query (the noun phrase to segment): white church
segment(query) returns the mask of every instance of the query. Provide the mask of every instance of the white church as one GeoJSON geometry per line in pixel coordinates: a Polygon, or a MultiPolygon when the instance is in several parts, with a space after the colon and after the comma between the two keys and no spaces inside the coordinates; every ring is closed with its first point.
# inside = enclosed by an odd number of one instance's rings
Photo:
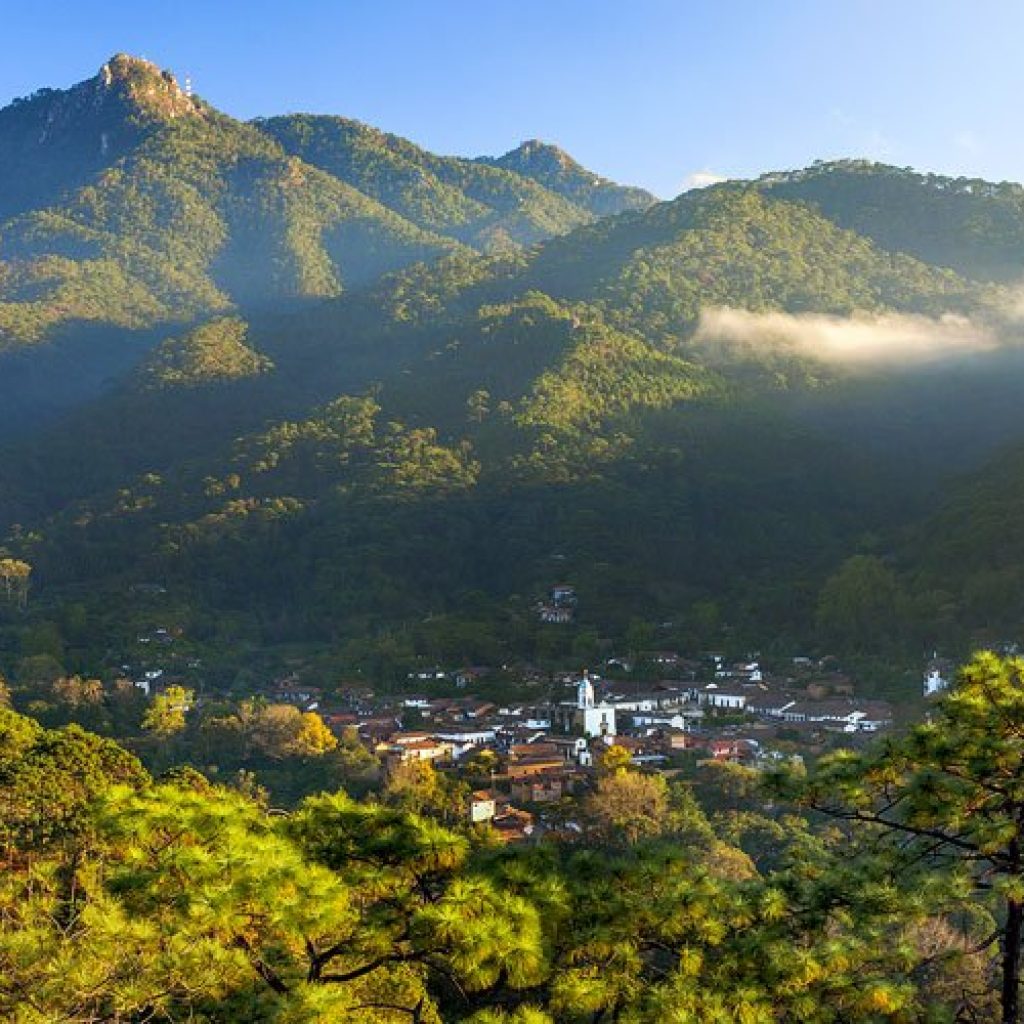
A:
{"type": "Polygon", "coordinates": [[[950,683],[949,672],[941,662],[934,660],[927,666],[923,682],[923,693],[926,698],[935,696],[944,692],[949,688],[950,683]]]}
{"type": "Polygon", "coordinates": [[[555,717],[558,725],[563,731],[575,733],[590,737],[614,736],[616,732],[616,708],[606,701],[596,702],[593,682],[588,672],[585,670],[577,686],[577,694],[575,702],[571,701],[561,702],[555,709],[555,717]]]}

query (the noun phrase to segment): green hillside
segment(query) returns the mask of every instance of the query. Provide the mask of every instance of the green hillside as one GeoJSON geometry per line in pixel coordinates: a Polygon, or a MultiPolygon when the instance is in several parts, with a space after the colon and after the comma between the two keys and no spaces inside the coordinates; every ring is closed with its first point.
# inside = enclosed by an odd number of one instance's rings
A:
{"type": "MultiPolygon", "coordinates": [[[[131,330],[162,322],[183,321],[238,305],[257,305],[338,294],[342,288],[363,283],[388,270],[452,249],[451,242],[426,233],[343,183],[286,155],[266,136],[184,96],[173,81],[142,62],[123,59],[109,64],[107,74],[142,80],[128,96],[171,90],[171,101],[187,106],[151,111],[141,105],[138,117],[151,116],[159,120],[130,151],[85,184],[46,207],[23,213],[0,227],[0,338],[6,347],[43,340],[58,327],[89,321],[131,330]]],[[[49,99],[58,108],[64,95],[49,99]]]]}
{"type": "Polygon", "coordinates": [[[907,253],[931,264],[948,267],[973,278],[1016,282],[1024,269],[1024,187],[1014,182],[990,182],[975,178],[958,178],[922,173],[863,160],[820,162],[807,169],[767,174],[756,182],[767,194],[807,202],[836,223],[871,238],[883,249],[907,253]]]}
{"type": "Polygon", "coordinates": [[[501,249],[510,245],[528,245],[592,221],[592,217],[649,204],[653,199],[640,190],[625,189],[592,175],[566,157],[570,165],[565,175],[539,173],[527,160],[478,161],[434,155],[408,141],[352,120],[332,116],[292,115],[258,120],[255,124],[289,152],[361,190],[425,229],[448,235],[481,250],[501,249]]]}
{"type": "Polygon", "coordinates": [[[92,176],[115,162],[170,120],[203,116],[204,104],[185,95],[171,75],[121,53],[106,63],[95,77],[66,90],[43,88],[0,109],[0,137],[3,141],[0,163],[0,222],[35,208],[48,206],[70,190],[86,183],[92,176]]]}
{"type": "MultiPolygon", "coordinates": [[[[722,305],[792,314],[966,309],[983,294],[955,273],[884,252],[805,207],[730,186],[687,196],[549,241],[535,253],[504,258],[457,255],[390,275],[371,289],[256,325],[256,347],[274,360],[275,372],[225,382],[215,418],[207,396],[168,395],[163,405],[126,396],[137,426],[126,438],[112,412],[77,424],[103,439],[91,473],[68,466],[57,488],[72,507],[40,525],[25,553],[57,587],[100,582],[95,599],[115,609],[135,578],[168,580],[196,614],[253,612],[246,629],[259,641],[349,639],[437,612],[487,622],[512,614],[530,651],[536,627],[529,610],[557,567],[577,581],[591,629],[621,630],[635,614],[686,619],[703,601],[728,606],[733,624],[754,636],[808,636],[820,585],[866,535],[880,534],[918,508],[918,479],[894,455],[865,455],[823,426],[802,422],[789,408],[808,380],[825,389],[840,412],[849,393],[841,370],[812,355],[783,359],[770,348],[737,365],[690,344],[701,309],[722,305]],[[185,428],[192,416],[205,417],[208,430],[185,428]]],[[[8,464],[32,482],[21,494],[55,491],[37,467],[75,461],[76,443],[58,434],[8,464]]],[[[171,348],[181,364],[204,355],[171,348]]]]}
{"type": "Polygon", "coordinates": [[[979,470],[958,476],[938,495],[932,509],[913,523],[899,540],[897,565],[909,590],[938,592],[944,596],[946,617],[952,628],[963,634],[972,630],[989,641],[1016,637],[1024,616],[1024,534],[1021,511],[1024,507],[1024,450],[1019,442],[1006,447],[979,470]]]}
{"type": "Polygon", "coordinates": [[[535,180],[552,191],[589,210],[597,217],[613,215],[635,209],[643,209],[655,203],[655,198],[643,189],[619,185],[590,172],[559,147],[530,139],[499,158],[478,157],[478,162],[505,169],[535,180]]]}
{"type": "MultiPolygon", "coordinates": [[[[819,601],[857,583],[840,569],[852,555],[893,564],[902,605],[877,638],[888,649],[931,641],[940,627],[943,586],[899,534],[931,509],[952,475],[979,465],[999,442],[1019,437],[1012,369],[986,353],[969,388],[948,356],[925,369],[850,369],[815,341],[789,348],[777,333],[814,321],[839,330],[889,317],[886,358],[900,366],[903,323],[926,335],[951,323],[992,340],[994,309],[1009,296],[961,247],[959,263],[868,230],[870,204],[851,198],[851,179],[893,175],[844,164],[687,193],[665,204],[594,177],[557,149],[531,142],[492,162],[437,157],[403,140],[342,118],[299,115],[240,124],[187,95],[152,65],[120,57],[94,83],[59,97],[108,97],[131,127],[84,183],[72,182],[54,200],[11,216],[0,233],[0,304],[11,396],[0,408],[12,424],[78,402],[63,421],[7,444],[0,460],[0,518],[10,551],[33,562],[46,602],[87,591],[86,612],[117,630],[132,630],[131,585],[140,579],[164,579],[189,615],[256,643],[356,641],[440,614],[493,636],[496,621],[509,625],[520,653],[535,656],[546,640],[530,610],[556,573],[577,583],[584,630],[615,633],[636,619],[715,621],[753,643],[847,642],[821,625],[819,601]],[[706,326],[722,310],[736,314],[733,338],[724,340],[706,326]],[[949,458],[935,457],[934,438],[948,439],[949,458]],[[856,207],[863,231],[841,213],[856,207]]],[[[949,250],[962,193],[897,174],[902,187],[943,207],[949,250]]],[[[13,107],[26,115],[20,154],[52,94],[13,107]]],[[[894,232],[910,202],[892,200],[894,232]]],[[[990,256],[1004,244],[993,228],[990,256]]]]}
{"type": "Polygon", "coordinates": [[[763,196],[750,186],[730,184],[690,193],[646,211],[604,221],[546,245],[531,266],[527,276],[556,295],[595,302],[614,323],[664,340],[685,338],[692,332],[703,308],[731,306],[758,312],[779,310],[847,315],[856,311],[900,310],[933,313],[970,306],[979,291],[962,277],[906,256],[888,254],[861,235],[845,230],[805,206],[763,196]]]}

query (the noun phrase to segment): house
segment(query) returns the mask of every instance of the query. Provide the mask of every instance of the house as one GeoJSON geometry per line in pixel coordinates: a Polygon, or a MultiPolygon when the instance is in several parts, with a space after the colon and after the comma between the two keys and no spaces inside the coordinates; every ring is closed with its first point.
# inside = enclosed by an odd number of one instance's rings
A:
{"type": "Polygon", "coordinates": [[[432,667],[419,669],[411,671],[407,674],[407,678],[424,681],[435,680],[442,680],[447,678],[448,673],[436,665],[432,667]]]}
{"type": "Polygon", "coordinates": [[[797,696],[790,692],[758,692],[748,697],[744,710],[748,713],[761,717],[774,718],[782,718],[785,711],[797,702],[797,696]]]}
{"type": "Polygon", "coordinates": [[[373,716],[375,717],[364,718],[359,721],[358,730],[361,737],[372,744],[384,741],[394,734],[399,724],[398,719],[393,716],[373,716]]]}
{"type": "Polygon", "coordinates": [[[438,739],[426,738],[419,735],[400,736],[392,737],[391,742],[385,747],[385,753],[389,761],[395,761],[403,763],[418,761],[437,761],[450,759],[453,753],[453,745],[438,739]]]}
{"type": "Polygon", "coordinates": [[[550,729],[552,724],[550,713],[534,713],[527,716],[522,724],[526,729],[542,730],[546,730],[550,729]]]}
{"type": "Polygon", "coordinates": [[[487,791],[474,791],[470,797],[468,807],[468,815],[471,823],[480,823],[492,820],[496,813],[496,802],[493,794],[487,791]]]}
{"type": "Polygon", "coordinates": [[[552,758],[562,756],[562,751],[560,747],[545,737],[543,741],[513,744],[509,747],[508,754],[510,761],[527,760],[541,758],[552,758]]]}
{"type": "Polygon", "coordinates": [[[649,714],[641,713],[632,715],[633,728],[640,729],[670,728],[684,730],[689,726],[692,716],[688,713],[678,712],[674,714],[662,713],[653,713],[649,714]]]}
{"type": "Polygon", "coordinates": [[[633,762],[638,765],[646,763],[659,763],[664,760],[663,746],[660,737],[650,736],[639,737],[629,736],[616,736],[613,741],[615,745],[628,751],[633,762]]]}
{"type": "Polygon", "coordinates": [[[405,708],[423,710],[429,708],[431,703],[430,698],[424,695],[409,695],[402,699],[402,706],[405,708]]]}
{"type": "Polygon", "coordinates": [[[474,684],[490,673],[490,669],[486,666],[466,666],[456,671],[454,675],[456,686],[461,689],[474,684]]]}
{"type": "Polygon", "coordinates": [[[463,716],[467,719],[477,719],[486,717],[492,715],[497,712],[498,708],[493,702],[482,700],[471,700],[466,702],[463,708],[463,716]]]}
{"type": "Polygon", "coordinates": [[[163,669],[152,669],[144,672],[141,678],[134,680],[134,685],[144,693],[147,697],[151,696],[168,683],[163,669]]]}
{"type": "Polygon", "coordinates": [[[565,780],[561,776],[551,775],[538,776],[513,781],[511,788],[511,794],[514,801],[522,803],[536,803],[555,802],[562,798],[566,790],[565,780]]]}
{"type": "Polygon", "coordinates": [[[475,727],[460,728],[455,726],[448,728],[441,728],[434,735],[437,740],[446,742],[453,747],[456,757],[460,757],[471,749],[494,744],[498,732],[492,727],[475,727]]]}
{"type": "Polygon", "coordinates": [[[821,701],[796,701],[783,710],[780,717],[786,722],[799,723],[820,723],[849,733],[860,732],[875,732],[893,723],[891,707],[884,701],[855,702],[848,699],[835,698],[821,701]]]}
{"type": "Polygon", "coordinates": [[[671,651],[651,651],[644,654],[644,659],[656,665],[664,667],[676,667],[681,661],[679,653],[671,651]]]}
{"type": "Polygon", "coordinates": [[[586,738],[579,736],[553,736],[546,738],[545,745],[562,757],[566,764],[575,763],[585,766],[591,763],[589,746],[586,738]]]}
{"type": "Polygon", "coordinates": [[[529,842],[535,831],[533,815],[524,810],[509,806],[506,810],[491,819],[491,824],[498,838],[506,844],[516,844],[529,842]]]}
{"type": "Polygon", "coordinates": [[[742,738],[716,738],[707,743],[707,748],[711,755],[711,760],[718,762],[725,762],[737,764],[747,764],[753,762],[757,756],[759,744],[753,740],[742,738]]]}
{"type": "Polygon", "coordinates": [[[739,711],[744,711],[748,699],[747,695],[734,688],[723,688],[717,683],[712,682],[695,690],[698,704],[718,710],[739,711]]]}
{"type": "Polygon", "coordinates": [[[550,604],[541,604],[538,608],[538,614],[541,622],[552,624],[566,624],[572,622],[574,613],[572,607],[563,607],[550,604]]]}
{"type": "Polygon", "coordinates": [[[537,742],[544,739],[547,731],[532,728],[516,723],[514,724],[504,724],[498,731],[496,738],[498,747],[506,752],[515,746],[523,746],[537,742]]]}
{"type": "Polygon", "coordinates": [[[313,709],[317,708],[322,697],[322,692],[320,688],[302,684],[293,677],[289,679],[278,681],[266,695],[271,702],[282,704],[289,704],[304,708],[313,709]]]}
{"type": "Polygon", "coordinates": [[[505,773],[508,778],[513,781],[529,778],[536,776],[561,772],[565,766],[565,762],[561,755],[557,754],[549,757],[524,758],[509,761],[506,766],[505,773]]]}
{"type": "Polygon", "coordinates": [[[358,716],[350,712],[329,711],[321,713],[321,717],[330,730],[340,735],[346,728],[358,726],[358,716]]]}

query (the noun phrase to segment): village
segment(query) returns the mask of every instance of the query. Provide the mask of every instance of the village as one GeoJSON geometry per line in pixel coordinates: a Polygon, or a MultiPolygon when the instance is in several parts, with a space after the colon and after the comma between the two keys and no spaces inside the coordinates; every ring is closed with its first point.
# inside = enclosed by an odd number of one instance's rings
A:
{"type": "MultiPolygon", "coordinates": [[[[374,761],[380,786],[403,772],[437,773],[469,785],[462,812],[468,824],[490,829],[501,842],[526,842],[556,826],[564,828],[575,800],[591,792],[611,749],[635,771],[696,778],[706,765],[733,765],[756,773],[786,760],[802,763],[838,746],[861,746],[895,726],[898,711],[887,701],[859,696],[855,682],[834,657],[773,659],[773,671],[757,655],[734,661],[715,651],[687,657],[673,650],[642,651],[643,679],[629,656],[609,656],[594,670],[543,671],[533,666],[413,666],[401,686],[384,692],[367,681],[355,680],[329,687],[312,684],[297,672],[256,689],[252,698],[268,706],[289,706],[319,717],[336,738],[358,743],[374,761]]],[[[943,693],[956,668],[951,661],[930,657],[923,667],[919,693],[924,702],[943,693]]],[[[150,698],[166,691],[179,677],[156,667],[138,673],[133,684],[150,698]]],[[[176,643],[171,632],[161,627],[137,640],[156,660],[176,643]]],[[[572,607],[562,594],[540,614],[572,607]]]]}

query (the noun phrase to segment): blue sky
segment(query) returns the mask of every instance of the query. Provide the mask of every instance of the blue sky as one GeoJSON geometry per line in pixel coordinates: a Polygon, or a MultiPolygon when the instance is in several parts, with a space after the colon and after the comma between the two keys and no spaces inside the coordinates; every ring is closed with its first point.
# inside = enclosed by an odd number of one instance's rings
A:
{"type": "Polygon", "coordinates": [[[345,114],[398,133],[439,152],[470,155],[501,153],[528,137],[557,143],[597,172],[671,197],[698,171],[740,177],[840,156],[864,156],[917,168],[1000,179],[1024,180],[1024,138],[1018,117],[1024,84],[1024,4],[1017,0],[630,0],[327,0],[176,0],[52,0],[45,4],[4,3],[0,69],[0,105],[44,85],[65,86],[89,76],[115,51],[139,54],[192,79],[197,93],[238,118],[302,110],[345,114]]]}

